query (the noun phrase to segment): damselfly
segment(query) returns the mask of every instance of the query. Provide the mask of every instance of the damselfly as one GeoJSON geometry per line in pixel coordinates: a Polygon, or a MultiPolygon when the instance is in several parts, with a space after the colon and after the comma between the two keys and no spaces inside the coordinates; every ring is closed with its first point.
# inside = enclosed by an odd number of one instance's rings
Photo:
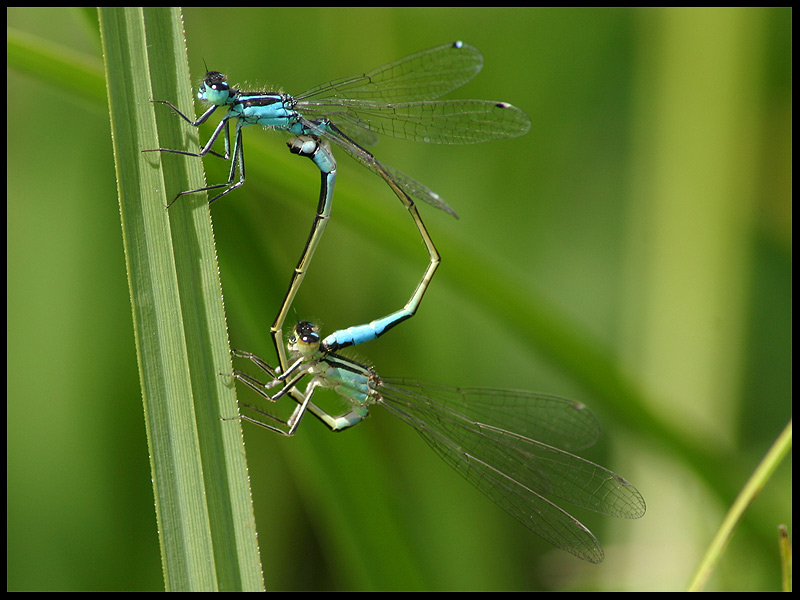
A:
{"type": "MultiPolygon", "coordinates": [[[[152,150],[200,157],[211,154],[232,160],[227,182],[181,192],[176,197],[196,192],[223,189],[210,202],[217,200],[242,185],[246,181],[242,129],[249,125],[260,125],[300,136],[289,141],[291,151],[312,158],[322,172],[322,188],[318,210],[305,248],[271,332],[282,370],[287,367],[282,340],[282,326],[330,215],[337,165],[325,142],[332,142],[386,181],[410,213],[429,253],[429,265],[406,305],[400,310],[372,323],[369,330],[362,330],[359,334],[377,337],[398,323],[414,315],[441,260],[414,203],[418,199],[456,216],[454,211],[437,194],[418,182],[376,159],[364,146],[375,143],[377,134],[416,141],[441,144],[466,144],[519,136],[529,132],[530,120],[522,111],[505,102],[481,100],[436,100],[472,79],[481,69],[484,60],[476,48],[461,42],[454,42],[419,52],[360,75],[334,80],[294,96],[278,92],[248,92],[230,87],[224,75],[216,71],[208,71],[198,91],[198,98],[212,105],[195,121],[167,101],[154,101],[167,105],[192,126],[202,125],[219,107],[226,107],[227,111],[204,146],[197,153],[163,148],[152,150]],[[221,133],[224,141],[224,156],[211,150],[221,133]],[[236,120],[233,149],[230,145],[229,121],[236,120]]],[[[358,338],[350,343],[360,343],[368,338],[358,338]]]]}
{"type": "Polygon", "coordinates": [[[242,406],[286,426],[287,430],[243,414],[239,417],[281,434],[292,436],[307,411],[337,432],[363,421],[372,405],[380,405],[414,428],[440,457],[497,504],[538,535],[558,547],[594,564],[603,560],[604,552],[594,534],[559,504],[567,503],[615,517],[638,518],[645,514],[645,502],[637,489],[618,474],[574,454],[578,450],[594,445],[600,434],[596,419],[583,404],[548,395],[529,392],[474,388],[454,388],[412,380],[382,378],[372,369],[335,353],[335,342],[331,336],[321,341],[316,327],[307,321],[296,324],[287,346],[294,363],[280,374],[252,353],[234,351],[234,355],[251,360],[273,379],[266,384],[239,370],[232,375],[271,402],[288,394],[299,403],[286,423],[249,403],[242,406]],[[333,388],[349,405],[343,415],[330,415],[311,400],[319,388],[333,388]],[[297,387],[304,377],[311,377],[303,391],[297,387]],[[282,383],[283,387],[271,396],[269,390],[282,383]]]}

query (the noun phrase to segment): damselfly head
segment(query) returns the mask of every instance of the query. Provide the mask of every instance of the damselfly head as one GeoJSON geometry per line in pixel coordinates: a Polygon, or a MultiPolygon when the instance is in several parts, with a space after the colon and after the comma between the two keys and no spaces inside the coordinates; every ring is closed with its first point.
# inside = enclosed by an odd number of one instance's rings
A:
{"type": "Polygon", "coordinates": [[[208,71],[205,76],[203,83],[199,86],[197,97],[203,101],[207,101],[214,105],[221,106],[231,103],[236,95],[235,91],[231,90],[225,75],[217,71],[208,71]]]}
{"type": "Polygon", "coordinates": [[[290,353],[296,353],[304,356],[308,356],[314,354],[319,350],[320,342],[320,338],[317,326],[311,322],[305,321],[300,321],[294,327],[288,341],[288,349],[290,353]]]}

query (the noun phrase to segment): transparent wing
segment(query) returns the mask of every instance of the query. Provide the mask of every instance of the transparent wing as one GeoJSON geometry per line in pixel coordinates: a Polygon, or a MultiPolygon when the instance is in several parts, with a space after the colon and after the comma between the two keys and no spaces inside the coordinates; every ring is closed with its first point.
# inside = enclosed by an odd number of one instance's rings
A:
{"type": "Polygon", "coordinates": [[[555,397],[527,392],[468,388],[452,388],[407,380],[384,380],[379,387],[380,404],[416,429],[429,445],[465,478],[535,533],[557,546],[593,564],[603,560],[603,550],[594,535],[574,517],[555,503],[559,500],[615,517],[638,518],[644,514],[645,503],[638,491],[622,477],[601,466],[572,454],[564,449],[578,449],[593,444],[599,435],[596,420],[583,405],[555,397]]]}
{"type": "Polygon", "coordinates": [[[523,135],[530,130],[530,120],[524,112],[507,103],[482,100],[435,100],[441,96],[459,87],[474,77],[480,70],[483,60],[478,50],[467,44],[456,42],[419,52],[364,74],[340,79],[318,86],[293,98],[294,108],[306,128],[315,134],[331,140],[368,168],[416,200],[420,200],[456,216],[455,212],[437,194],[415,180],[380,162],[362,146],[375,144],[378,134],[397,138],[429,143],[452,144],[468,144],[523,135]]]}
{"type": "Polygon", "coordinates": [[[391,187],[397,187],[414,200],[420,200],[446,212],[457,218],[457,214],[438,194],[419,182],[397,170],[377,160],[371,153],[360,146],[347,136],[334,129],[322,129],[315,123],[304,121],[304,125],[316,135],[332,141],[364,166],[387,181],[391,187]]]}
{"type": "Polygon", "coordinates": [[[334,104],[314,105],[299,103],[295,108],[304,118],[312,120],[328,119],[354,137],[365,139],[363,130],[395,138],[434,144],[470,144],[525,135],[530,129],[530,120],[524,112],[508,103],[485,100],[468,100],[445,100],[384,104],[372,102],[345,101],[334,104]]]}
{"type": "Polygon", "coordinates": [[[324,99],[351,99],[385,103],[436,99],[462,86],[476,76],[482,67],[483,59],[479,51],[469,44],[454,42],[421,51],[382,66],[363,74],[334,80],[315,87],[295,97],[299,101],[308,101],[312,98],[321,106],[324,99]]]}
{"type": "Polygon", "coordinates": [[[361,75],[339,79],[323,84],[294,97],[296,111],[309,120],[328,118],[354,139],[369,145],[375,141],[367,132],[428,143],[463,144],[522,135],[530,129],[530,120],[522,111],[506,103],[481,100],[435,100],[465,84],[479,72],[484,61],[478,49],[457,41],[419,52],[361,75]]]}

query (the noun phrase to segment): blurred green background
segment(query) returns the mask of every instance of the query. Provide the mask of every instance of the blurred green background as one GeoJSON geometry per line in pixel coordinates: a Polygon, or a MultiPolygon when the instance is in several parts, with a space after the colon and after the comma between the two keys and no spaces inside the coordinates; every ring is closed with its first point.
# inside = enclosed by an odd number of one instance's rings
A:
{"type": "MultiPolygon", "coordinates": [[[[440,147],[383,139],[374,152],[385,161],[438,191],[461,216],[458,221],[429,207],[420,208],[444,260],[416,318],[353,353],[386,375],[420,377],[452,384],[531,389],[582,400],[597,414],[605,435],[587,455],[633,481],[649,503],[646,517],[633,523],[578,513],[605,546],[606,562],[591,566],[547,545],[499,510],[437,458],[414,432],[377,410],[368,423],[336,436],[309,418],[292,440],[244,426],[267,589],[683,590],[729,505],[792,414],[792,9],[249,9],[185,9],[190,65],[198,81],[209,64],[246,89],[276,88],[295,94],[328,79],[361,72],[421,49],[462,38],[484,52],[484,71],[456,95],[509,101],[529,113],[533,130],[523,138],[468,147],[440,147]],[[526,312],[515,318],[510,299],[488,295],[495,277],[512,281],[530,309],[551,325],[554,335],[530,336],[526,312]],[[472,270],[462,264],[469,256],[481,257],[472,270]],[[598,375],[580,365],[607,365],[598,375]]],[[[96,95],[81,96],[29,71],[18,60],[7,69],[7,352],[7,590],[160,590],[163,586],[106,107],[96,95]]],[[[318,173],[308,161],[304,195],[287,194],[274,171],[291,161],[280,134],[247,129],[248,184],[212,208],[232,345],[272,357],[268,329],[310,225],[318,194],[318,173]]],[[[318,321],[326,332],[383,315],[403,305],[427,263],[407,215],[383,183],[350,160],[342,157],[333,218],[295,306],[296,317],[318,321]],[[374,196],[375,213],[394,235],[372,234],[347,199],[374,196]]],[[[792,525],[791,454],[747,513],[707,589],[778,590],[777,524],[792,525]]],[[[8,8],[8,28],[102,74],[96,22],[90,12],[66,8],[8,8]]],[[[212,158],[206,160],[209,182],[224,181],[227,166],[212,158]]]]}

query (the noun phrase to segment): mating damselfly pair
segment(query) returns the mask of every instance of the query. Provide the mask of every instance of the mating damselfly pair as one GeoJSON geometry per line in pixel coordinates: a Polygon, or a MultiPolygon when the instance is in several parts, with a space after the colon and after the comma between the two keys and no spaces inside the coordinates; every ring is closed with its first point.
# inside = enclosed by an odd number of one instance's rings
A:
{"type": "Polygon", "coordinates": [[[338,432],[364,420],[371,405],[381,405],[417,430],[426,442],[446,461],[483,492],[539,536],[589,562],[601,562],[603,549],[590,531],[556,503],[561,500],[612,516],[635,518],[644,514],[645,504],[637,490],[619,475],[571,453],[593,444],[600,435],[596,420],[582,404],[542,394],[471,388],[451,388],[408,380],[384,380],[372,369],[340,355],[340,349],[372,340],[414,315],[441,260],[415,205],[420,200],[456,216],[453,210],[434,191],[376,159],[365,147],[374,143],[377,134],[430,143],[473,143],[519,136],[530,130],[529,117],[508,103],[482,100],[440,100],[444,95],[470,81],[482,67],[483,57],[474,47],[458,42],[427,49],[364,74],[332,81],[295,96],[276,92],[247,92],[232,88],[220,72],[208,71],[197,96],[211,105],[196,121],[170,103],[162,100],[192,126],[200,126],[221,106],[227,111],[199,153],[160,148],[155,150],[200,157],[210,153],[232,161],[227,182],[180,193],[176,197],[196,192],[222,190],[211,199],[211,203],[245,183],[245,166],[242,127],[257,124],[294,135],[288,143],[293,153],[310,158],[321,171],[320,201],[309,237],[271,330],[278,359],[276,368],[251,353],[235,351],[233,355],[249,359],[271,378],[265,384],[237,369],[232,375],[273,403],[287,395],[299,404],[285,423],[257,406],[242,403],[260,417],[239,417],[285,435],[293,435],[307,411],[338,432]],[[422,278],[403,308],[367,324],[339,330],[322,339],[313,323],[299,321],[289,338],[288,357],[283,342],[283,325],[331,214],[337,167],[331,142],[382,178],[407,208],[425,244],[430,260],[422,278]],[[316,389],[333,388],[350,407],[341,415],[330,415],[312,401],[316,389]],[[223,136],[224,155],[211,150],[218,137],[223,136]],[[229,125],[235,119],[234,141],[231,148],[229,125]]]}

